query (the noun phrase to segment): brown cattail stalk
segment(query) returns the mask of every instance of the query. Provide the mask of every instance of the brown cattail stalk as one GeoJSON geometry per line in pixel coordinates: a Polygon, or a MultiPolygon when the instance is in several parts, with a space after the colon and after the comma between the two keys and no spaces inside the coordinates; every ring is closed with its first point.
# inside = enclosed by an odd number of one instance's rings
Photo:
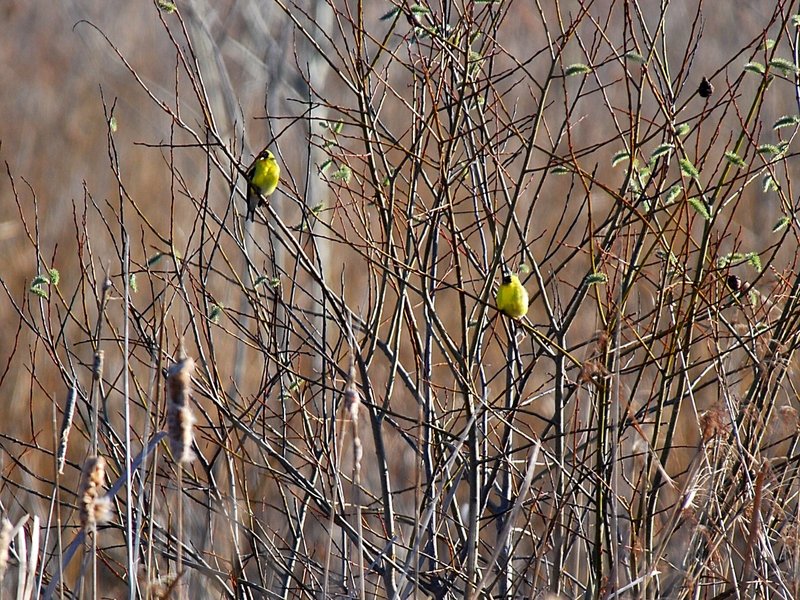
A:
{"type": "Polygon", "coordinates": [[[104,457],[90,456],[84,464],[78,496],[79,502],[80,521],[83,528],[89,531],[94,531],[97,525],[109,520],[111,508],[111,500],[101,494],[105,478],[105,462],[104,457]]]}

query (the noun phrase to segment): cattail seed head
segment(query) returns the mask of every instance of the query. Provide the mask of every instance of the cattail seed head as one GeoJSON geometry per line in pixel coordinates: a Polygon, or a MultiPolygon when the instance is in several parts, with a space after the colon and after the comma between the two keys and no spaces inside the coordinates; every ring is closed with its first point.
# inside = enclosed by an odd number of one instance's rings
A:
{"type": "Polygon", "coordinates": [[[168,370],[167,377],[167,385],[168,401],[172,404],[183,406],[187,405],[190,397],[191,389],[191,376],[194,370],[194,360],[190,357],[184,357],[176,363],[168,370]]]}
{"type": "Polygon", "coordinates": [[[194,458],[194,454],[192,451],[194,416],[189,406],[178,406],[175,404],[171,404],[168,410],[167,421],[167,427],[171,450],[175,461],[182,464],[190,463],[194,458]]]}
{"type": "Polygon", "coordinates": [[[185,465],[193,460],[194,455],[191,449],[193,438],[193,426],[195,422],[189,403],[191,395],[191,376],[194,369],[194,360],[189,357],[184,357],[169,369],[167,379],[167,394],[168,398],[167,417],[167,430],[174,461],[185,465]]]}
{"type": "Polygon", "coordinates": [[[3,579],[8,565],[9,550],[12,538],[12,534],[14,528],[11,522],[7,518],[3,518],[0,527],[0,583],[3,579]]]}
{"type": "Polygon", "coordinates": [[[95,354],[93,364],[92,375],[94,380],[99,380],[102,376],[104,357],[104,350],[98,350],[95,354]]]}
{"type": "Polygon", "coordinates": [[[718,405],[714,405],[704,412],[700,414],[699,423],[702,438],[703,442],[707,443],[716,438],[723,438],[730,430],[730,421],[725,409],[718,405]]]}
{"type": "Polygon", "coordinates": [[[710,411],[707,411],[700,416],[700,421],[701,435],[704,442],[708,442],[719,434],[720,430],[720,425],[717,414],[710,411]]]}
{"type": "Polygon", "coordinates": [[[74,384],[70,389],[65,405],[59,439],[59,445],[56,458],[57,470],[59,474],[63,474],[65,463],[69,437],[73,420],[77,397],[77,389],[74,384]]]}
{"type": "Polygon", "coordinates": [[[358,422],[358,415],[360,404],[360,397],[355,382],[355,378],[356,372],[354,363],[351,360],[346,385],[344,391],[344,409],[353,422],[358,422]]]}
{"type": "Polygon", "coordinates": [[[105,459],[101,457],[90,456],[84,464],[78,496],[79,502],[80,521],[83,528],[89,530],[94,530],[97,524],[107,521],[110,516],[110,500],[102,495],[102,489],[105,479],[105,459]]]}
{"type": "Polygon", "coordinates": [[[789,428],[796,430],[799,422],[797,409],[791,406],[783,406],[779,409],[778,413],[780,417],[789,428]]]}
{"type": "Polygon", "coordinates": [[[357,421],[360,402],[359,394],[354,385],[349,385],[345,388],[344,395],[344,404],[345,410],[351,419],[353,421],[357,421]]]}

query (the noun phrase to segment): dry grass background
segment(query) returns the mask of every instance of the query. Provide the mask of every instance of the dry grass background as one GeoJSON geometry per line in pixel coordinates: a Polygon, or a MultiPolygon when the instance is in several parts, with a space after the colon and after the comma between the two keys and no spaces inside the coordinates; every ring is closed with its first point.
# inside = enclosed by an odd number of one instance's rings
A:
{"type": "Polygon", "coordinates": [[[408,3],[236,2],[178,4],[177,15],[148,4],[59,3],[48,8],[12,1],[0,8],[0,156],[8,167],[0,182],[0,326],[2,514],[14,523],[30,514],[14,544],[0,595],[25,587],[24,540],[42,539],[38,566],[27,565],[32,597],[47,590],[68,597],[470,597],[713,597],[731,592],[754,597],[797,597],[800,547],[797,525],[797,405],[793,353],[798,340],[795,124],[774,131],[778,117],[799,114],[795,70],[773,62],[769,87],[742,66],[778,57],[796,63],[798,6],[762,1],[736,8],[692,2],[433,3],[415,14],[408,3]],[[166,377],[182,364],[180,344],[197,365],[192,380],[196,460],[177,468],[158,432],[167,427],[166,377]],[[240,168],[266,143],[276,150],[284,172],[280,190],[253,227],[243,230],[240,168]],[[497,317],[490,305],[502,260],[522,270],[533,299],[527,331],[497,317]],[[80,475],[94,453],[106,457],[111,519],[83,538],[96,487],[80,475]],[[56,450],[70,388],[77,400],[63,475],[56,476],[56,450]],[[125,317],[125,229],[135,285],[125,317]],[[743,131],[742,167],[728,172],[725,157],[743,131]],[[702,192],[717,202],[708,221],[688,201],[702,192]],[[47,299],[29,291],[35,278],[57,268],[59,283],[38,283],[47,299]],[[131,486],[123,485],[126,460],[144,456],[131,486]],[[345,387],[358,390],[358,411],[341,411],[345,387]],[[790,142],[778,157],[756,152],[758,144],[790,142]],[[616,152],[633,145],[638,162],[611,163],[616,152]],[[686,157],[701,171],[696,184],[677,164],[686,157]],[[695,93],[703,75],[715,84],[709,100],[695,93]],[[645,173],[646,162],[666,141],[672,148],[645,173]],[[576,62],[592,66],[589,73],[563,76],[576,62]],[[671,205],[662,200],[674,184],[682,191],[671,205]],[[638,174],[646,184],[643,193],[625,181],[638,174]],[[413,30],[445,20],[453,29],[413,30]],[[91,376],[98,351],[103,353],[102,374],[91,376]],[[761,189],[767,171],[781,188],[761,189]],[[731,290],[732,274],[750,289],[731,290]]]}

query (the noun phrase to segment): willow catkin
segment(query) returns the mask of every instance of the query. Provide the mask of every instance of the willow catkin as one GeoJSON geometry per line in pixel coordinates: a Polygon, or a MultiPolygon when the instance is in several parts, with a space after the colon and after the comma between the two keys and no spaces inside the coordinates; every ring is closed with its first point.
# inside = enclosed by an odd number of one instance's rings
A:
{"type": "Polygon", "coordinates": [[[174,461],[185,465],[195,459],[192,450],[194,417],[189,404],[191,393],[191,375],[194,369],[194,360],[189,357],[184,357],[169,369],[167,379],[167,394],[168,398],[167,419],[167,430],[174,461]]]}
{"type": "Polygon", "coordinates": [[[110,500],[102,494],[102,489],[105,479],[105,461],[103,457],[95,456],[90,456],[84,464],[78,495],[80,520],[82,527],[88,530],[94,530],[97,525],[108,520],[110,515],[110,500]]]}

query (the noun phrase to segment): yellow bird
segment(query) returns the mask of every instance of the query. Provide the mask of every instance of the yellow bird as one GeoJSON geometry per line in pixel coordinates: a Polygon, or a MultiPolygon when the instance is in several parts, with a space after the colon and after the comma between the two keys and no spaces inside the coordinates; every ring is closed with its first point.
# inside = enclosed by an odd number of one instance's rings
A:
{"type": "Polygon", "coordinates": [[[256,208],[266,205],[266,198],[274,192],[279,182],[280,174],[280,168],[272,152],[264,148],[256,158],[245,174],[248,183],[247,192],[247,212],[246,219],[253,221],[256,208]]]}
{"type": "Polygon", "coordinates": [[[529,297],[518,276],[514,274],[504,273],[502,281],[496,296],[496,304],[498,309],[505,315],[514,319],[520,319],[527,314],[529,306],[529,297]]]}

